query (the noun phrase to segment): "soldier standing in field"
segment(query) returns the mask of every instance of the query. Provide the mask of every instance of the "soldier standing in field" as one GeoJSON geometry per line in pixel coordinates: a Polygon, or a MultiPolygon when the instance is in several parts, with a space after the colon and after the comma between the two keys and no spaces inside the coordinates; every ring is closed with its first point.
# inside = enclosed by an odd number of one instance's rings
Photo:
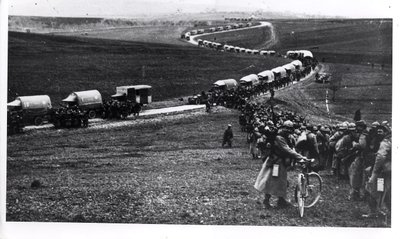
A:
{"type": "Polygon", "coordinates": [[[366,190],[369,194],[368,202],[370,210],[370,214],[364,215],[362,216],[367,217],[372,217],[386,214],[382,211],[384,202],[388,210],[391,211],[391,150],[392,142],[391,131],[389,127],[379,126],[378,129],[378,137],[382,140],[380,143],[379,149],[376,155],[373,166],[371,170],[372,174],[368,181],[366,186],[366,190]]]}
{"type": "Polygon", "coordinates": [[[231,124],[228,124],[228,126],[226,130],[224,132],[222,146],[223,147],[226,145],[224,144],[228,144],[228,147],[232,147],[233,133],[231,124]]]}
{"type": "Polygon", "coordinates": [[[351,188],[350,191],[349,200],[354,200],[352,201],[360,200],[363,187],[363,174],[365,166],[365,159],[367,147],[367,141],[368,133],[366,129],[367,127],[366,122],[362,120],[356,122],[356,130],[357,138],[353,144],[353,148],[356,152],[356,156],[354,160],[351,164],[349,168],[349,180],[351,188]]]}
{"type": "Polygon", "coordinates": [[[267,209],[271,208],[270,201],[271,196],[278,196],[278,208],[284,208],[292,205],[286,201],[287,185],[287,169],[291,164],[293,160],[299,161],[302,160],[308,160],[307,158],[298,153],[294,149],[294,144],[291,139],[291,134],[293,134],[294,126],[291,121],[288,120],[283,123],[283,127],[279,130],[274,142],[272,153],[265,161],[257,178],[254,187],[259,191],[265,194],[264,205],[267,209]]]}

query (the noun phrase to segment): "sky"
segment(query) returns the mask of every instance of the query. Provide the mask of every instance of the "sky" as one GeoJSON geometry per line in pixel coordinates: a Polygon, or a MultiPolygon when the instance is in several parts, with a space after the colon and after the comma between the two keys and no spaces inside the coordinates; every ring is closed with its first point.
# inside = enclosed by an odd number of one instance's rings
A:
{"type": "Polygon", "coordinates": [[[128,17],[133,17],[145,14],[149,15],[160,14],[203,12],[211,10],[222,11],[255,11],[259,10],[275,12],[288,12],[312,15],[335,16],[339,16],[357,18],[394,17],[393,3],[397,0],[288,0],[196,0],[125,0],[6,0],[8,3],[8,15],[52,16],[73,17],[86,16],[99,17],[103,16],[128,17]]]}

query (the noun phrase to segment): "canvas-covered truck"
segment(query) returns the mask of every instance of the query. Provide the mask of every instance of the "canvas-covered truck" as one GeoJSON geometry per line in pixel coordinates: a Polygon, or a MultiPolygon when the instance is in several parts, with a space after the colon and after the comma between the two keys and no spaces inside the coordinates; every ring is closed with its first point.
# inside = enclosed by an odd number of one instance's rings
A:
{"type": "Polygon", "coordinates": [[[259,77],[255,74],[252,74],[245,76],[240,79],[239,82],[242,87],[254,87],[258,85],[259,85],[259,77]]]}
{"type": "Polygon", "coordinates": [[[44,121],[48,120],[49,112],[51,111],[52,107],[51,101],[49,95],[35,95],[33,96],[23,96],[17,97],[14,101],[7,103],[7,107],[10,112],[19,112],[22,118],[22,122],[26,125],[41,125],[44,121]]]}
{"type": "Polygon", "coordinates": [[[263,71],[257,74],[259,79],[262,83],[269,83],[273,82],[275,77],[274,78],[274,73],[270,70],[265,70],[267,71],[263,71]]]}
{"type": "Polygon", "coordinates": [[[215,82],[214,81],[213,87],[213,91],[224,91],[234,89],[236,89],[238,85],[237,81],[234,79],[226,79],[222,80],[219,80],[215,82]]]}
{"type": "Polygon", "coordinates": [[[71,93],[68,97],[62,100],[62,102],[66,103],[69,107],[75,106],[79,107],[80,110],[87,113],[89,118],[95,118],[96,116],[101,114],[103,110],[103,104],[102,97],[99,91],[97,90],[90,90],[86,91],[82,91],[76,92],[71,93]]]}

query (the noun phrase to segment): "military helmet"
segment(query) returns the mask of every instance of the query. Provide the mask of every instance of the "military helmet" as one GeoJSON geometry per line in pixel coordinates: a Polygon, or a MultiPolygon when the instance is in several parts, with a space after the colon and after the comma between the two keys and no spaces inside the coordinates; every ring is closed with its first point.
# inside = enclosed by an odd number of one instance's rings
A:
{"type": "Polygon", "coordinates": [[[348,127],[348,131],[349,130],[353,131],[356,130],[356,124],[354,123],[349,123],[348,127]]]}
{"type": "Polygon", "coordinates": [[[293,122],[289,120],[286,120],[283,124],[284,127],[289,128],[293,128],[294,126],[293,122]]]}
{"type": "Polygon", "coordinates": [[[380,126],[380,123],[376,121],[372,123],[373,128],[374,127],[376,127],[380,126]]]}
{"type": "Polygon", "coordinates": [[[365,121],[364,120],[360,120],[355,123],[357,127],[358,126],[363,127],[363,128],[367,127],[367,125],[365,121]]]}

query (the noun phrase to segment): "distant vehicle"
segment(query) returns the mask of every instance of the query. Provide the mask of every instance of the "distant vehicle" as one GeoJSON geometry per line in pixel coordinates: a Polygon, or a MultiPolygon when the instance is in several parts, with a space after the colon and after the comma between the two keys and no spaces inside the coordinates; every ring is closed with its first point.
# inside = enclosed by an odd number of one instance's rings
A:
{"type": "Polygon", "coordinates": [[[215,29],[217,28],[213,27],[208,30],[211,32],[215,32],[217,30],[215,29]]]}
{"type": "Polygon", "coordinates": [[[224,30],[228,30],[232,29],[232,27],[228,25],[223,28],[224,30]]]}
{"type": "Polygon", "coordinates": [[[257,74],[258,77],[261,82],[265,82],[270,83],[274,81],[274,74],[271,70],[268,70],[261,72],[257,74]]]}
{"type": "Polygon", "coordinates": [[[274,76],[275,80],[287,77],[287,73],[285,69],[286,68],[284,68],[280,66],[281,67],[277,67],[270,70],[274,73],[274,76]]]}
{"type": "Polygon", "coordinates": [[[216,50],[222,50],[223,48],[222,44],[220,43],[216,43],[214,47],[216,50]]]}
{"type": "Polygon", "coordinates": [[[42,125],[43,121],[48,120],[48,115],[52,108],[50,97],[47,95],[36,95],[34,96],[22,96],[18,97],[13,101],[8,103],[7,106],[8,110],[12,112],[21,112],[23,119],[23,123],[26,125],[42,125]]]}
{"type": "Polygon", "coordinates": [[[245,76],[240,79],[239,82],[241,86],[246,87],[251,87],[259,85],[259,77],[255,74],[252,74],[245,76]]]}
{"type": "Polygon", "coordinates": [[[236,89],[238,85],[237,81],[234,79],[223,79],[225,80],[220,80],[216,81],[213,85],[213,90],[219,90],[223,91],[227,90],[236,89]]]}
{"type": "Polygon", "coordinates": [[[194,30],[190,31],[191,36],[192,35],[194,35],[198,34],[198,31],[197,30],[194,30]]]}
{"type": "Polygon", "coordinates": [[[224,28],[223,26],[219,26],[218,28],[217,26],[217,31],[221,31],[225,29],[224,28]]]}
{"type": "Polygon", "coordinates": [[[197,32],[197,34],[201,34],[204,33],[204,29],[198,29],[197,32]]]}
{"type": "Polygon", "coordinates": [[[102,112],[103,108],[103,104],[102,97],[99,91],[95,90],[90,90],[86,91],[82,91],[76,92],[71,93],[68,97],[61,101],[67,103],[69,107],[77,106],[83,111],[87,112],[90,119],[95,118],[98,114],[102,112]]]}
{"type": "Polygon", "coordinates": [[[188,33],[185,33],[185,38],[186,40],[190,40],[190,36],[191,36],[190,32],[186,32],[188,33]]]}
{"type": "Polygon", "coordinates": [[[253,49],[252,54],[257,55],[259,55],[259,50],[254,50],[253,49]]]}
{"type": "Polygon", "coordinates": [[[290,63],[290,64],[294,65],[296,69],[297,70],[301,70],[303,64],[302,63],[300,60],[296,60],[290,63]]]}
{"type": "Polygon", "coordinates": [[[200,39],[196,42],[198,42],[198,46],[203,46],[204,45],[204,41],[201,39],[200,39]]]}
{"type": "Polygon", "coordinates": [[[130,86],[122,86],[116,87],[116,95],[126,95],[126,99],[131,101],[135,103],[144,104],[150,104],[152,101],[152,95],[151,93],[152,87],[148,85],[132,85],[130,86]]]}
{"type": "Polygon", "coordinates": [[[286,64],[282,66],[286,71],[288,75],[289,75],[294,72],[296,68],[295,65],[291,64],[293,63],[289,63],[287,64],[286,64]]]}

